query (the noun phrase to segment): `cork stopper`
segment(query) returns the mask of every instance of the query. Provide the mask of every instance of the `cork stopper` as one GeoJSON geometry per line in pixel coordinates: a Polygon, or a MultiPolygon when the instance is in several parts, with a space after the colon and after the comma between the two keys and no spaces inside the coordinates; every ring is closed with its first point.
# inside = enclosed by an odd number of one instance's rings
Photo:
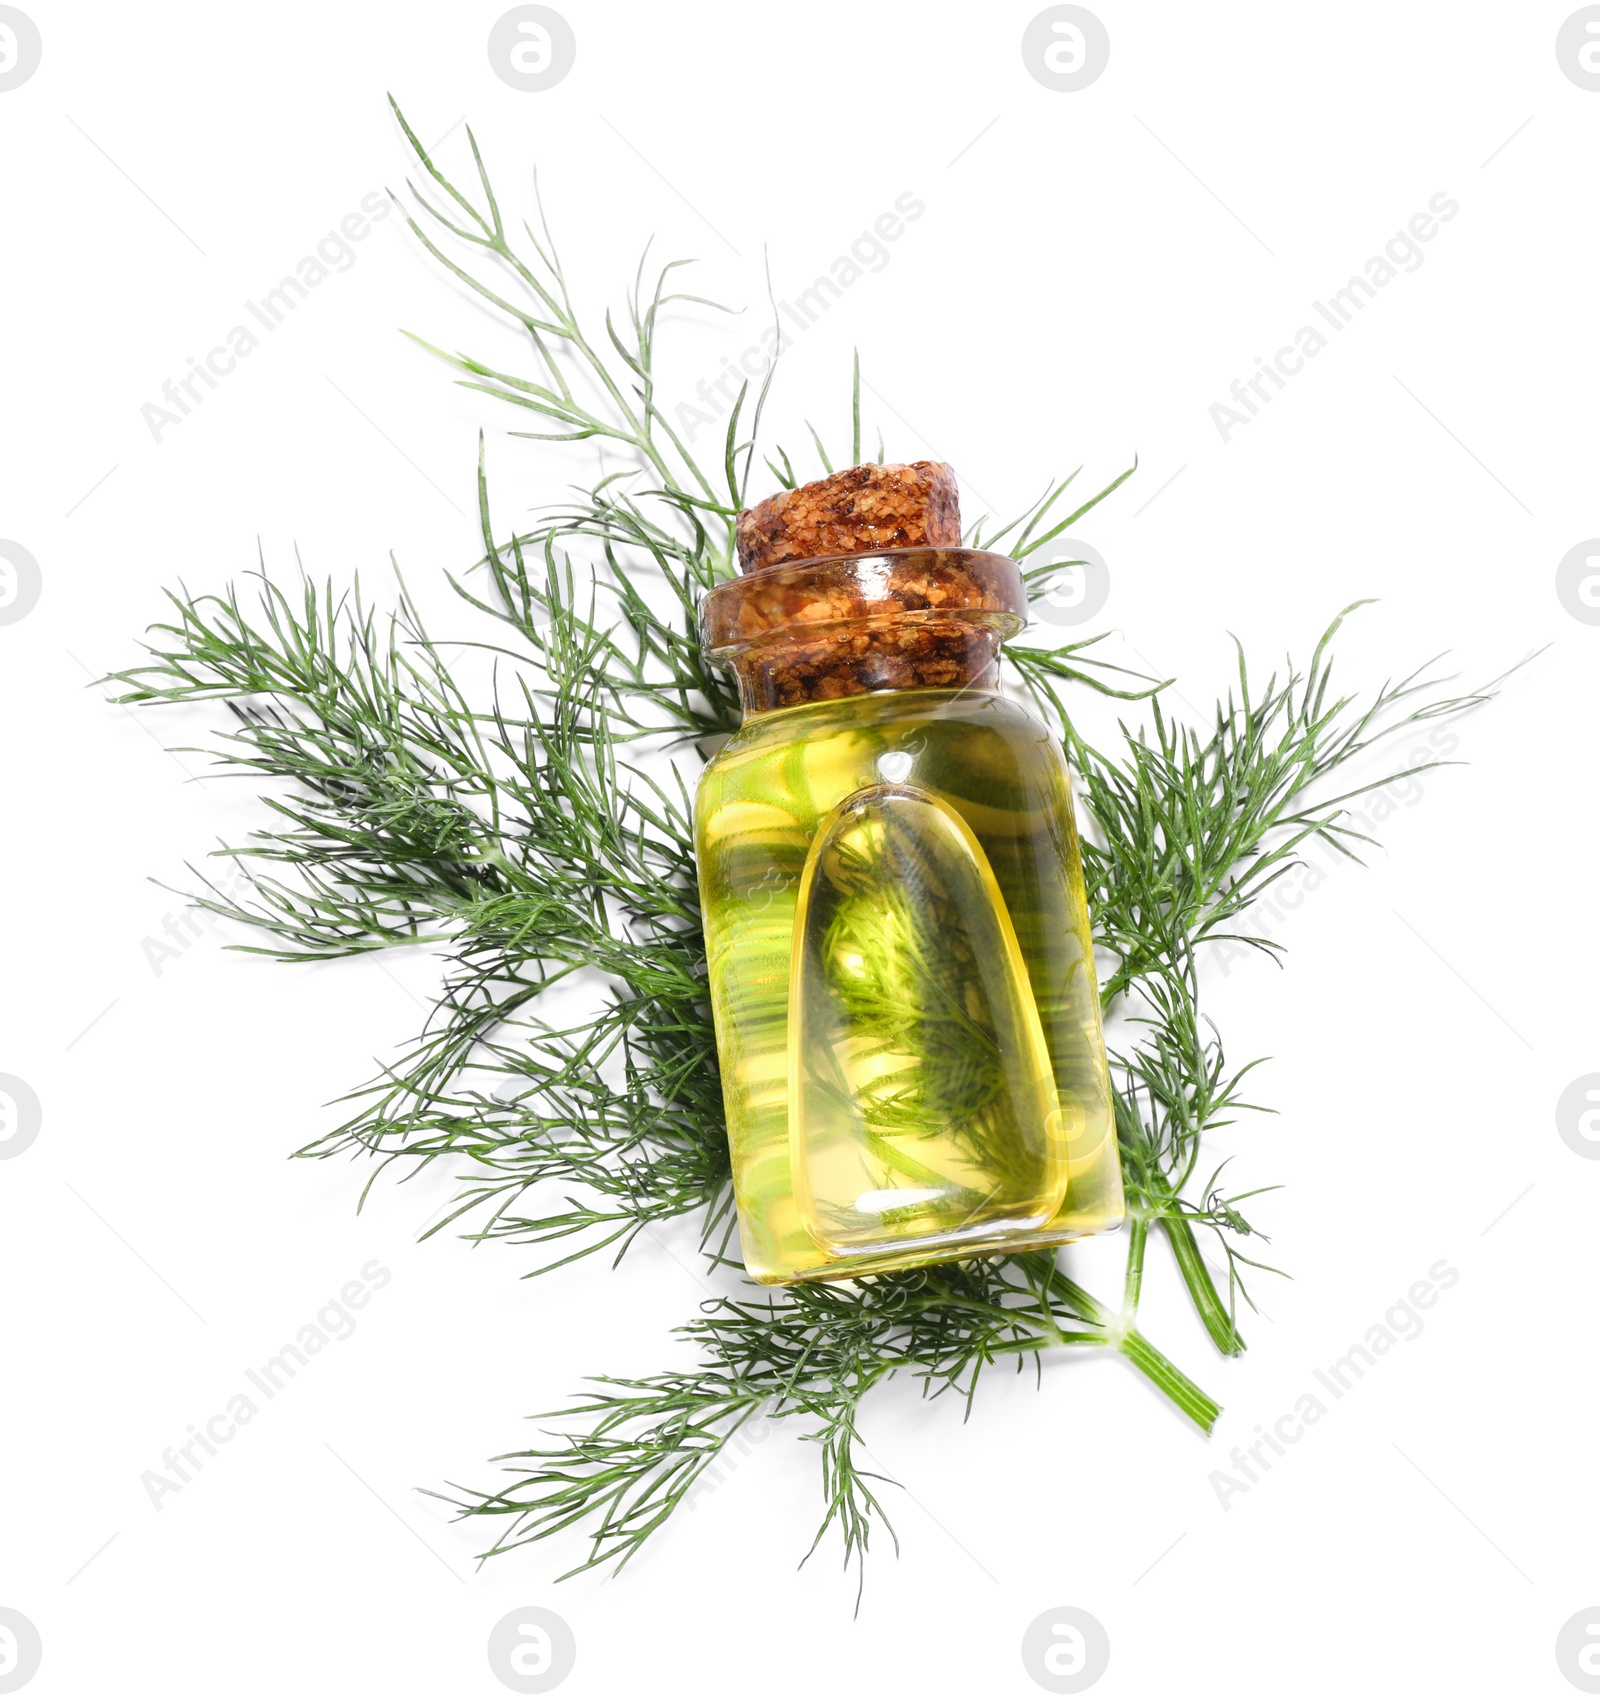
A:
{"type": "Polygon", "coordinates": [[[908,465],[861,465],[772,497],[737,515],[736,533],[742,573],[713,587],[701,604],[701,639],[709,660],[733,670],[746,713],[756,713],[883,690],[988,687],[996,681],[1000,644],[1025,626],[1028,602],[1020,567],[1001,555],[961,547],[958,492],[954,472],[941,462],[920,462],[908,465]]]}
{"type": "Polygon", "coordinates": [[[771,497],[736,515],[736,534],[741,573],[750,575],[785,563],[913,547],[958,548],[961,541],[958,486],[952,469],[942,462],[924,461],[908,464],[856,466],[771,497]]]}
{"type": "Polygon", "coordinates": [[[748,714],[880,690],[987,686],[995,679],[1000,644],[1026,624],[1027,596],[1019,567],[1007,558],[980,550],[913,548],[789,563],[724,581],[704,597],[701,614],[702,641],[709,660],[734,669],[744,709],[748,714]]]}

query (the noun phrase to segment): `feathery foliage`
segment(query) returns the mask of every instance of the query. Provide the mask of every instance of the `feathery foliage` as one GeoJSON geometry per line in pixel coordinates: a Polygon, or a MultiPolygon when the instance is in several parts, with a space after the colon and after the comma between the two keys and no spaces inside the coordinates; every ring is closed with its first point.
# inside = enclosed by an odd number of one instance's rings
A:
{"type": "MultiPolygon", "coordinates": [[[[1116,1351],[1204,1431],[1219,1409],[1134,1326],[1152,1224],[1159,1228],[1210,1338],[1224,1354],[1243,1350],[1235,1315],[1256,1231],[1238,1206],[1265,1188],[1227,1195],[1201,1169],[1206,1136],[1252,1106],[1201,1008],[1197,951],[1220,941],[1278,952],[1245,925],[1249,910],[1313,840],[1352,857],[1364,841],[1347,814],[1354,797],[1438,763],[1419,762],[1338,791],[1333,777],[1396,732],[1484,701],[1420,670],[1361,703],[1331,685],[1330,625],[1306,666],[1252,684],[1241,653],[1237,686],[1204,729],[1173,720],[1155,682],[1093,655],[1098,639],[1008,650],[1018,676],[1062,737],[1088,808],[1084,852],[1107,1010],[1132,1037],[1113,1056],[1117,1121],[1130,1199],[1127,1276],[1120,1306],[1095,1299],[1043,1252],[767,1293],[751,1287],[732,1258],[729,1170],[696,891],[689,783],[698,755],[739,723],[735,695],[700,655],[697,601],[733,568],[733,526],[756,461],[787,487],[801,478],[784,449],[757,449],[765,387],[726,396],[729,416],[714,464],[694,455],[654,376],[664,312],[675,304],[716,305],[675,289],[679,261],[640,271],[598,338],[583,328],[545,220],[509,233],[470,129],[476,192],[462,192],[437,166],[395,109],[421,173],[406,223],[447,274],[505,318],[527,357],[521,372],[433,348],[467,387],[519,410],[526,438],[602,445],[595,481],[506,534],[494,526],[481,444],[477,490],[484,555],[453,587],[487,632],[467,648],[493,673],[480,697],[464,684],[404,590],[382,617],[354,590],[283,588],[261,568],[256,596],[175,594],[143,665],[115,675],[122,703],[222,702],[232,718],[210,752],[225,770],[272,782],[269,825],[217,854],[245,876],[223,888],[201,876],[196,903],[258,930],[257,950],[294,962],[425,943],[443,956],[444,990],[421,1034],[301,1156],[365,1155],[410,1174],[442,1159],[459,1177],[442,1229],[537,1248],[538,1271],[608,1248],[615,1260],[658,1222],[695,1219],[711,1276],[729,1288],[680,1331],[700,1355],[688,1372],[599,1379],[543,1447],[507,1454],[501,1487],[449,1495],[464,1517],[492,1519],[487,1556],[572,1528],[589,1539],[578,1569],[625,1562],[718,1468],[718,1458],[757,1422],[797,1417],[822,1457],[823,1522],[858,1565],[884,1508],[857,1426],[869,1390],[899,1374],[971,1404],[982,1370],[1074,1347],[1116,1351]],[[1084,740],[1062,694],[1073,685],[1148,705],[1109,752],[1084,740]],[[1227,1266],[1221,1293],[1196,1233],[1207,1232],[1227,1266]]],[[[1075,506],[1063,477],[1015,519],[969,540],[1013,554],[1035,587],[1054,570],[1028,561],[1119,487],[1132,468],[1075,506]]],[[[859,367],[852,397],[851,454],[862,455],[859,367]]]]}

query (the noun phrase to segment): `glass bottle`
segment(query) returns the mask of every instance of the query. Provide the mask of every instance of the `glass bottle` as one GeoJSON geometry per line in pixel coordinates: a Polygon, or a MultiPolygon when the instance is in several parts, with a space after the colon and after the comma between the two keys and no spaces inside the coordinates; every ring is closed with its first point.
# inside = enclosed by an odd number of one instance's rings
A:
{"type": "Polygon", "coordinates": [[[696,843],[710,982],[744,1261],[759,1283],[831,1279],[1060,1243],[1119,1224],[1124,1205],[1084,887],[1066,761],[1044,724],[998,691],[999,646],[1026,623],[1027,598],[1019,567],[1001,555],[960,548],[952,473],[935,462],[908,467],[859,467],[739,515],[744,574],[713,589],[702,605],[702,637],[710,659],[735,671],[745,721],[704,770],[696,800],[696,843]]]}

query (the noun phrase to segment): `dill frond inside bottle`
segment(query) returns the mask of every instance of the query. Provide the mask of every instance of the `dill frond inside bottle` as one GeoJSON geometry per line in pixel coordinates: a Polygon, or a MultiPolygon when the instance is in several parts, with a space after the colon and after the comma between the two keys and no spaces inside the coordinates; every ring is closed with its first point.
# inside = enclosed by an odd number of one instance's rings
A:
{"type": "Polygon", "coordinates": [[[735,668],[747,717],[701,778],[695,825],[709,970],[744,1260],[760,1282],[836,1278],[1062,1242],[1121,1222],[1122,1190],[1081,868],[1065,759],[1044,725],[996,690],[999,642],[1024,624],[1026,595],[1014,562],[959,546],[953,474],[933,463],[861,467],[781,496],[739,516],[744,574],[711,592],[702,617],[709,654],[735,668]]]}

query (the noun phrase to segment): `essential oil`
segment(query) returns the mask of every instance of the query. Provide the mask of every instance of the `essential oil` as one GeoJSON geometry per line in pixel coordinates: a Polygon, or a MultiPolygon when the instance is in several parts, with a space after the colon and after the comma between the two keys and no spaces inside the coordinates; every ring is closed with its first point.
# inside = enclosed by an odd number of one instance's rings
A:
{"type": "MultiPolygon", "coordinates": [[[[1047,728],[995,689],[994,656],[1001,634],[1020,625],[1020,574],[1011,562],[975,551],[905,547],[864,556],[785,562],[719,588],[706,612],[708,646],[739,668],[746,722],[705,770],[696,802],[696,831],[710,979],[744,1260],[759,1282],[840,1277],[1062,1242],[1119,1223],[1123,1197],[1068,768],[1047,728]]],[[[917,475],[922,469],[871,467],[853,473],[917,475]]]]}

